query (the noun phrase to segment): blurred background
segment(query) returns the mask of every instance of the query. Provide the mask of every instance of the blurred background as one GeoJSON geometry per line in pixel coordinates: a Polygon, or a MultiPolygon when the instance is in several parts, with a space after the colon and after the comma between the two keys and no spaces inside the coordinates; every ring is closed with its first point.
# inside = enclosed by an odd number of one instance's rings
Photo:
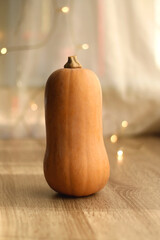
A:
{"type": "Polygon", "coordinates": [[[77,55],[80,62],[84,68],[88,68],[94,71],[98,76],[101,83],[103,94],[103,125],[104,135],[111,136],[111,141],[116,141],[118,135],[135,135],[156,133],[160,133],[160,0],[69,0],[0,0],[0,138],[4,139],[9,138],[43,138],[45,134],[44,107],[44,88],[47,79],[52,72],[63,67],[66,62],[69,55],[77,55]]]}

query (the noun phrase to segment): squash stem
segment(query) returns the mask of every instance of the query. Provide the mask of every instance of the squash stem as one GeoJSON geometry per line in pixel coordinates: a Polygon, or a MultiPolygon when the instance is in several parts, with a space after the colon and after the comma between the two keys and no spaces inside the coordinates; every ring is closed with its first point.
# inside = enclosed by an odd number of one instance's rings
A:
{"type": "Polygon", "coordinates": [[[70,56],[68,57],[68,61],[64,66],[64,68],[82,68],[81,64],[78,62],[77,57],[78,56],[70,56]]]}

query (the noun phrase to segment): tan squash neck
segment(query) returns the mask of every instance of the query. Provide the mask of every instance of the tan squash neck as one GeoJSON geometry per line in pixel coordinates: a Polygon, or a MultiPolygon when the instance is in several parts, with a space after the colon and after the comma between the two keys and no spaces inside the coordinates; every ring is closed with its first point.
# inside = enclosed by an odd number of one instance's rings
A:
{"type": "Polygon", "coordinates": [[[78,56],[70,56],[68,57],[68,61],[64,66],[64,68],[82,68],[81,64],[78,62],[77,57],[78,56]]]}

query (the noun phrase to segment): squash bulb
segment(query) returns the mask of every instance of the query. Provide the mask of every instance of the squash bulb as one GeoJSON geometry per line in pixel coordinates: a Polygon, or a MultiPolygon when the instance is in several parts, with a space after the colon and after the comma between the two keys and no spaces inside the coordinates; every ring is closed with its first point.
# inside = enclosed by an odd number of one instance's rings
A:
{"type": "Polygon", "coordinates": [[[102,96],[100,83],[95,73],[90,70],[82,68],[78,62],[76,56],[68,57],[68,61],[63,68],[56,71],[51,74],[46,84],[45,93],[45,110],[46,132],[46,150],[44,160],[44,174],[47,182],[51,188],[60,193],[73,196],[86,196],[95,193],[104,187],[109,178],[110,167],[106,151],[103,140],[102,125],[102,96]]]}

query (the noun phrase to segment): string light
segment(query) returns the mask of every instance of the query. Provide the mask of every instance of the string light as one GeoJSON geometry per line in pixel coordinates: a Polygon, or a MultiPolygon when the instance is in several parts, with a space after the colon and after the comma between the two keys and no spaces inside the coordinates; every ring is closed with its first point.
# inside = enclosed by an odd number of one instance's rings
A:
{"type": "Polygon", "coordinates": [[[112,143],[116,143],[118,139],[117,135],[113,134],[110,138],[110,140],[112,143]]]}
{"type": "Polygon", "coordinates": [[[84,51],[85,50],[89,49],[89,45],[86,43],[85,43],[81,45],[81,47],[84,51]]]}
{"type": "Polygon", "coordinates": [[[117,155],[122,156],[123,154],[123,149],[122,151],[121,149],[117,151],[117,155]]]}
{"type": "Polygon", "coordinates": [[[118,162],[122,162],[123,158],[123,149],[122,151],[121,149],[117,151],[117,158],[118,162]]]}
{"type": "Polygon", "coordinates": [[[31,105],[31,109],[32,111],[36,111],[38,109],[38,105],[36,103],[32,103],[31,105]]]}
{"type": "Polygon", "coordinates": [[[7,47],[6,49],[5,47],[1,49],[1,54],[6,54],[7,52],[7,47]]]}
{"type": "Polygon", "coordinates": [[[65,6],[61,8],[61,11],[64,13],[68,13],[70,9],[68,8],[70,7],[65,6]]]}
{"type": "Polygon", "coordinates": [[[128,126],[128,123],[125,119],[124,121],[122,121],[121,125],[124,129],[125,128],[128,126]]]}

